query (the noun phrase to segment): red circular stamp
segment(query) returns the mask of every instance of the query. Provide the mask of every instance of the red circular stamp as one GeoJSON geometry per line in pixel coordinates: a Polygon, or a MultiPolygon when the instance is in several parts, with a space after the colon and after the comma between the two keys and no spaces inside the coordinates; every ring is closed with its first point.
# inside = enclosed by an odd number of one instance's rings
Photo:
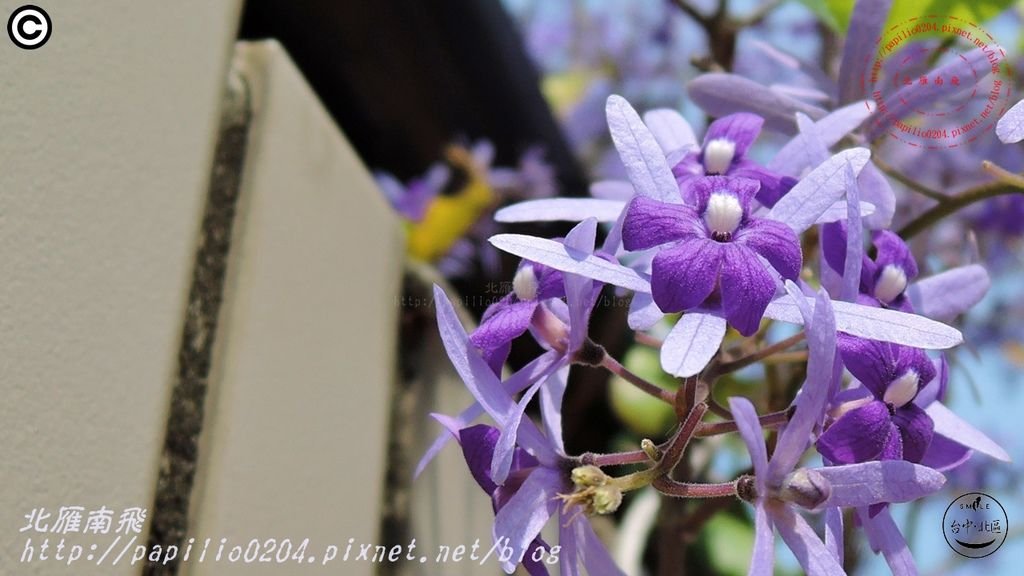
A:
{"type": "Polygon", "coordinates": [[[931,15],[908,20],[887,29],[876,42],[875,49],[866,64],[861,84],[865,89],[868,105],[874,108],[868,129],[873,138],[888,137],[911,146],[927,149],[954,148],[970,144],[993,129],[996,122],[1011,104],[1011,70],[1004,51],[990,34],[975,23],[955,16],[931,15]]]}

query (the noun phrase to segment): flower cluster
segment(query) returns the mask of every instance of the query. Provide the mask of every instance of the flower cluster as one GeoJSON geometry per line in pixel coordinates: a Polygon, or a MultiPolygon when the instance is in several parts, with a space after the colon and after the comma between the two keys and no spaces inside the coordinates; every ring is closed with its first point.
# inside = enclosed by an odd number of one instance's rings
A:
{"type": "MultiPolygon", "coordinates": [[[[607,128],[629,180],[596,182],[590,198],[547,198],[519,203],[496,212],[498,222],[568,221],[576,224],[564,238],[552,239],[516,234],[492,235],[490,244],[522,259],[507,296],[487,309],[478,327],[466,332],[443,289],[435,288],[438,324],[449,358],[476,402],[457,416],[434,415],[446,429],[419,463],[419,473],[452,438],[460,444],[470,472],[494,504],[494,538],[509,539],[529,574],[547,573],[528,552],[549,546],[540,531],[556,517],[563,574],[621,574],[592,527],[590,517],[617,512],[625,493],[650,488],[669,498],[737,498],[751,505],[756,538],[749,573],[773,574],[776,532],[808,574],[843,574],[843,531],[859,527],[897,575],[913,569],[913,558],[890,513],[891,505],[919,499],[942,488],[946,473],[965,463],[974,452],[1008,462],[1006,451],[943,404],[951,384],[946,351],[964,342],[961,332],[949,323],[980,301],[990,286],[985,267],[969,262],[927,275],[902,235],[890,229],[898,201],[866,142],[871,110],[839,87],[841,107],[831,112],[798,106],[772,107],[782,97],[749,98],[750,110],[720,110],[724,102],[740,106],[741,98],[714,98],[716,118],[699,143],[690,124],[674,110],[656,109],[641,116],[626,99],[612,94],[605,105],[607,128]],[[569,455],[561,438],[563,417],[562,404],[572,366],[601,367],[671,408],[679,424],[660,442],[644,439],[634,451],[569,455]],[[663,387],[622,365],[591,335],[589,319],[606,286],[632,296],[628,319],[636,342],[659,349],[661,369],[680,383],[676,390],[663,387]],[[741,471],[727,483],[686,476],[680,465],[690,443],[705,437],[736,433],[748,449],[752,472],[741,471]],[[714,389],[725,377],[769,359],[787,368],[795,393],[774,403],[787,409],[759,412],[752,397],[735,394],[719,405],[714,389]],[[792,135],[773,160],[763,165],[747,153],[766,125],[792,135]],[[505,378],[503,368],[514,340],[531,338],[544,352],[505,378]],[[843,526],[843,510],[854,510],[858,526],[843,526]],[[606,469],[629,465],[637,469],[616,477],[606,469]],[[526,413],[534,399],[539,403],[539,422],[526,413]],[[766,429],[776,435],[770,455],[763,436],[766,429]],[[813,517],[823,517],[823,534],[814,529],[813,517]],[[485,413],[494,425],[472,424],[485,413]]],[[[708,74],[691,88],[698,103],[751,86],[737,76],[708,74]]],[[[859,2],[851,37],[871,35],[886,15],[870,13],[872,2],[859,2]]],[[[1019,112],[999,134],[1015,137],[1021,126],[1019,112]]],[[[844,57],[844,66],[855,66],[862,60],[844,57]]]]}

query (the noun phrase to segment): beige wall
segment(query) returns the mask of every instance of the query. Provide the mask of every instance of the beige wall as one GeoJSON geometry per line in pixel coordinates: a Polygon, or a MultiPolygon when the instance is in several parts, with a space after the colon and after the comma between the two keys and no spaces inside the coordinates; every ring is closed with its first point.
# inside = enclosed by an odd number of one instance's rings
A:
{"type": "MultiPolygon", "coordinates": [[[[40,2],[54,21],[48,44],[34,51],[21,50],[0,34],[0,369],[0,574],[89,574],[85,564],[66,569],[50,561],[18,565],[27,534],[18,532],[32,508],[82,505],[88,510],[104,506],[117,512],[128,506],[150,506],[171,378],[174,371],[185,295],[216,130],[219,101],[240,4],[237,0],[123,1],[63,1],[40,2]]],[[[1,0],[0,17],[5,24],[12,9],[27,2],[1,0]]],[[[103,574],[128,574],[134,572],[125,565],[94,571],[103,574]]]]}

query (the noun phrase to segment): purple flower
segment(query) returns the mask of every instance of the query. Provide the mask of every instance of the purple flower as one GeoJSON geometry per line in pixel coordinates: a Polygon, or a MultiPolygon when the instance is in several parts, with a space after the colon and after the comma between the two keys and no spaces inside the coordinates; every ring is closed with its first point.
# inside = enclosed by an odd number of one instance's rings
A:
{"type": "MultiPolygon", "coordinates": [[[[493,533],[496,544],[512,550],[511,559],[502,565],[507,573],[512,573],[519,559],[533,558],[526,554],[545,544],[539,540],[540,531],[551,517],[557,515],[560,527],[561,565],[567,574],[576,574],[580,564],[591,574],[619,574],[618,569],[596,537],[586,518],[574,507],[560,507],[558,496],[571,491],[570,474],[572,466],[562,447],[559,407],[560,397],[542,403],[546,435],[528,418],[522,418],[522,410],[471,344],[443,290],[435,286],[434,294],[441,337],[451,362],[480,407],[497,422],[497,429],[477,428],[463,434],[467,421],[476,417],[465,412],[456,418],[434,415],[461,442],[471,471],[477,481],[492,498],[496,511],[493,533]],[[514,439],[510,446],[505,447],[508,438],[514,439]],[[498,462],[506,463],[496,472],[498,462]]],[[[543,373],[543,380],[552,377],[564,383],[565,370],[551,358],[554,352],[549,352],[532,364],[543,373]]]]}
{"type": "Polygon", "coordinates": [[[873,260],[865,255],[858,239],[848,236],[845,223],[832,223],[824,226],[821,235],[822,252],[828,267],[835,271],[845,274],[847,254],[859,255],[861,264],[856,299],[858,303],[917,313],[936,319],[950,319],[970,309],[982,299],[990,287],[989,275],[983,266],[975,264],[956,267],[915,282],[919,272],[915,258],[904,241],[892,231],[874,231],[872,237],[877,254],[873,260]]]}
{"type": "Polygon", "coordinates": [[[840,404],[841,415],[826,429],[817,442],[818,451],[828,460],[844,464],[874,460],[905,460],[916,463],[922,460],[931,442],[934,431],[934,424],[930,416],[913,401],[921,389],[935,378],[936,372],[933,363],[922,350],[842,335],[839,340],[839,346],[845,366],[871,393],[871,397],[861,398],[849,404],[840,404]]]}
{"type": "Polygon", "coordinates": [[[376,182],[397,212],[404,217],[414,222],[419,222],[424,218],[428,206],[433,199],[440,195],[450,179],[450,169],[442,163],[435,163],[423,176],[411,180],[406,187],[391,174],[386,172],[378,172],[374,174],[376,182]]]}
{"type": "Polygon", "coordinates": [[[799,241],[794,231],[783,223],[751,215],[751,202],[759,187],[758,182],[744,178],[712,176],[695,179],[691,185],[695,206],[668,204],[638,196],[628,206],[622,233],[624,248],[634,251],[662,246],[653,261],[651,283],[653,299],[663,312],[678,312],[693,309],[703,305],[712,306],[719,300],[726,319],[742,334],[749,336],[756,331],[765,309],[775,293],[778,282],[758,258],[764,257],[783,278],[797,279],[802,262],[799,241]]]}
{"type": "Polygon", "coordinates": [[[482,351],[484,357],[496,374],[500,374],[503,365],[509,353],[512,341],[523,334],[533,325],[539,329],[548,332],[560,330],[557,319],[552,317],[552,312],[543,305],[545,301],[565,297],[564,281],[562,273],[549,267],[523,260],[520,264],[512,283],[513,291],[486,309],[479,326],[471,336],[471,343],[482,351]]]}
{"type": "Polygon", "coordinates": [[[580,565],[590,574],[621,574],[585,516],[575,508],[562,509],[559,495],[571,492],[573,488],[568,471],[571,467],[568,460],[560,460],[555,466],[545,465],[521,448],[516,448],[511,473],[503,484],[496,483],[491,476],[490,466],[500,435],[499,429],[482,424],[460,429],[454,421],[439,415],[434,415],[460,443],[467,466],[477,483],[491,499],[495,520],[492,531],[496,544],[503,550],[511,550],[510,559],[502,565],[507,573],[512,573],[519,559],[527,572],[533,576],[549,574],[544,564],[550,555],[558,556],[563,574],[579,574],[580,565]],[[551,516],[557,517],[560,529],[558,550],[553,549],[539,535],[551,516]]]}
{"type": "MultiPolygon", "coordinates": [[[[878,253],[873,260],[863,255],[860,269],[859,302],[871,305],[878,305],[907,312],[915,311],[906,293],[909,283],[917,277],[919,272],[917,263],[909,248],[897,234],[887,230],[873,231],[872,241],[878,253]]],[[[840,222],[825,225],[822,234],[822,252],[829,266],[840,273],[844,270],[847,250],[847,237],[845,225],[840,222]]]]}
{"type": "Polygon", "coordinates": [[[779,198],[791,189],[797,180],[791,177],[779,175],[764,168],[746,156],[747,151],[756,139],[764,123],[763,118],[751,113],[736,113],[717,119],[708,126],[701,149],[688,153],[671,168],[686,198],[685,190],[700,176],[718,175],[749,178],[760,182],[760,188],[755,198],[763,205],[773,206],[779,198]]]}
{"type": "MultiPolygon", "coordinates": [[[[844,574],[838,558],[819,538],[798,512],[798,508],[833,511],[841,507],[857,507],[912,500],[938,490],[944,482],[942,475],[925,467],[903,462],[877,462],[811,469],[797,467],[821,418],[832,385],[840,376],[835,360],[836,344],[835,320],[828,295],[823,291],[818,294],[813,311],[806,307],[800,308],[808,329],[808,377],[796,399],[794,416],[780,434],[772,457],[768,459],[762,429],[753,405],[743,397],[731,397],[729,404],[741,436],[750,451],[755,476],[741,478],[736,486],[739,496],[753,505],[755,510],[755,545],[749,574],[768,575],[774,571],[774,529],[778,531],[807,574],[844,574]]],[[[786,288],[798,295],[796,286],[791,283],[786,288]]]]}

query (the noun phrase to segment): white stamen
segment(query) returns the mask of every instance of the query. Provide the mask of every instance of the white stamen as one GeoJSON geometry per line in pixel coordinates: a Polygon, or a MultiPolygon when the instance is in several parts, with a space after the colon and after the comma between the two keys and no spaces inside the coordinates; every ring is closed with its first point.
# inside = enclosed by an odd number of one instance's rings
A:
{"type": "Polygon", "coordinates": [[[918,392],[919,380],[919,376],[914,370],[910,369],[897,379],[890,383],[885,392],[883,398],[884,402],[892,404],[895,408],[900,408],[912,400],[918,392]]]}
{"type": "Polygon", "coordinates": [[[726,173],[732,162],[735,154],[735,143],[729,140],[722,138],[711,140],[705,147],[703,154],[703,161],[706,174],[721,174],[726,173]]]}
{"type": "Polygon", "coordinates": [[[743,214],[742,206],[735,195],[725,192],[714,192],[709,198],[707,207],[704,214],[704,219],[715,239],[728,239],[737,228],[742,220],[743,214]]]}
{"type": "Polygon", "coordinates": [[[523,301],[527,301],[536,299],[538,291],[538,281],[532,266],[526,265],[518,270],[513,279],[513,290],[518,299],[523,301]]]}
{"type": "Polygon", "coordinates": [[[881,274],[876,283],[874,293],[875,297],[880,301],[886,304],[890,303],[902,294],[906,288],[908,280],[906,274],[902,268],[893,264],[889,264],[884,267],[881,274]]]}

